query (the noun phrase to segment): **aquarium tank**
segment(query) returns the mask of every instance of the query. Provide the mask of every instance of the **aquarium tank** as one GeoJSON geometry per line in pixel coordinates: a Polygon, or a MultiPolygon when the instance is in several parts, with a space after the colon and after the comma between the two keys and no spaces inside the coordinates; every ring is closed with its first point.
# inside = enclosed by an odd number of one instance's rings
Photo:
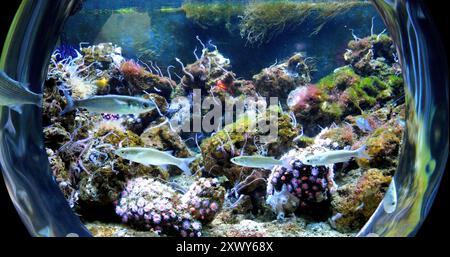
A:
{"type": "Polygon", "coordinates": [[[448,127],[447,68],[439,55],[440,43],[419,3],[405,0],[385,1],[329,0],[245,0],[241,1],[199,0],[64,0],[51,4],[46,1],[23,0],[3,48],[0,99],[1,109],[0,154],[1,168],[13,202],[30,233],[35,236],[178,237],[294,237],[405,236],[414,235],[426,216],[440,181],[448,154],[448,127]]]}

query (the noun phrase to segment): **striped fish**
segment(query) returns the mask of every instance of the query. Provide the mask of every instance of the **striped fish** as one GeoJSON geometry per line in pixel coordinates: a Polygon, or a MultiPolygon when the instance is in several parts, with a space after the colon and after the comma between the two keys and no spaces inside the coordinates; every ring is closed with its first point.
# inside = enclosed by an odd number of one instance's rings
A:
{"type": "Polygon", "coordinates": [[[41,103],[42,95],[32,92],[25,87],[25,84],[14,80],[7,75],[4,71],[0,71],[0,106],[9,106],[27,104],[32,104],[36,105],[40,107],[41,103]]]}

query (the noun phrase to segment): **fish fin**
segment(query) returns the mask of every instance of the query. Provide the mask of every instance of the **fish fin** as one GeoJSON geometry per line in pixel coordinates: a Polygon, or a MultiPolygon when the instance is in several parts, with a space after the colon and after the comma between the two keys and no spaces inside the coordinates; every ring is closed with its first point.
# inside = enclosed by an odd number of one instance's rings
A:
{"type": "Polygon", "coordinates": [[[364,158],[370,160],[371,158],[366,152],[366,145],[361,146],[358,150],[357,148],[357,157],[360,158],[364,158]]]}
{"type": "Polygon", "coordinates": [[[36,100],[35,105],[41,108],[43,108],[43,102],[44,102],[43,98],[43,94],[36,94],[36,100]]]}
{"type": "Polygon", "coordinates": [[[30,84],[22,82],[17,81],[9,76],[3,71],[0,71],[0,79],[1,79],[5,82],[11,84],[16,87],[20,88],[28,93],[28,94],[33,95],[33,97],[30,102],[29,98],[26,102],[26,104],[34,104],[41,108],[42,104],[42,94],[37,94],[33,92],[29,89],[30,85],[30,84]]]}
{"type": "Polygon", "coordinates": [[[13,105],[7,106],[11,109],[9,110],[12,110],[18,113],[18,114],[22,114],[22,105],[18,104],[17,105],[13,105]]]}
{"type": "Polygon", "coordinates": [[[60,114],[60,116],[64,115],[69,112],[73,111],[75,108],[75,104],[73,99],[69,94],[67,91],[68,90],[63,90],[63,92],[67,102],[67,104],[65,108],[60,114]]]}
{"type": "Polygon", "coordinates": [[[168,151],[163,151],[166,153],[170,155],[173,155],[173,152],[175,151],[171,150],[166,150],[168,151]]]}
{"type": "Polygon", "coordinates": [[[160,165],[159,167],[165,171],[168,171],[169,170],[169,166],[167,165],[160,165]]]}
{"type": "Polygon", "coordinates": [[[10,132],[10,133],[14,135],[16,134],[16,130],[13,124],[12,119],[11,110],[9,110],[8,119],[5,125],[5,129],[10,132]]]}
{"type": "Polygon", "coordinates": [[[189,176],[193,174],[192,173],[189,167],[190,163],[191,163],[198,158],[196,157],[189,157],[191,158],[187,158],[181,159],[181,162],[178,166],[185,174],[189,176]]]}
{"type": "Polygon", "coordinates": [[[115,102],[120,105],[128,105],[128,103],[127,102],[122,100],[114,99],[114,103],[115,102]]]}

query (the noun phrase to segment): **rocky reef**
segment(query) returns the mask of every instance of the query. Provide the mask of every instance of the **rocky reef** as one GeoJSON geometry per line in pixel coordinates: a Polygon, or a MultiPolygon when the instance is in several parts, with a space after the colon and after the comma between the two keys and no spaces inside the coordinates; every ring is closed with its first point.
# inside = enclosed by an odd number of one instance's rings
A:
{"type": "Polygon", "coordinates": [[[312,63],[310,58],[305,58],[300,54],[296,54],[289,58],[286,62],[266,68],[259,74],[255,75],[253,78],[257,93],[264,97],[277,97],[284,101],[286,100],[290,92],[299,86],[304,86],[311,82],[312,63]]]}
{"type": "Polygon", "coordinates": [[[391,180],[390,176],[383,175],[382,171],[375,169],[369,169],[359,178],[356,185],[351,184],[347,184],[339,188],[334,195],[332,203],[334,212],[334,216],[330,219],[330,223],[339,231],[355,231],[362,227],[371,216],[382,200],[391,180]]]}
{"type": "Polygon", "coordinates": [[[237,166],[231,162],[231,158],[241,155],[249,155],[258,154],[279,157],[292,146],[292,141],[297,133],[297,129],[292,125],[290,116],[277,108],[274,108],[273,112],[269,111],[259,115],[255,118],[248,116],[244,116],[233,123],[228,125],[218,132],[203,141],[200,147],[202,151],[205,171],[209,174],[216,176],[225,176],[231,184],[239,182],[253,171],[254,169],[237,166]],[[266,142],[260,142],[259,138],[264,135],[260,133],[255,129],[257,123],[266,123],[272,116],[276,118],[276,122],[278,127],[278,138],[274,140],[266,142]]]}
{"type": "MultiPolygon", "coordinates": [[[[79,49],[59,48],[53,54],[44,91],[43,112],[44,140],[52,172],[69,204],[95,235],[120,236],[180,236],[184,237],[213,236],[351,236],[364,225],[384,197],[398,163],[404,128],[405,110],[401,72],[392,41],[385,33],[352,40],[343,55],[346,65],[321,78],[314,78],[314,60],[297,52],[248,79],[240,78],[238,71],[232,71],[231,62],[210,41],[206,44],[196,38],[202,49],[194,51],[195,61],[186,65],[177,57],[175,66],[167,67],[167,78],[155,63],[145,63],[123,57],[121,48],[109,43],[83,47],[79,49]],[[137,97],[153,101],[155,109],[139,114],[94,113],[82,108],[60,115],[68,103],[67,94],[77,100],[108,94],[118,94],[137,97]],[[117,156],[116,150],[125,147],[151,148],[178,158],[196,157],[190,165],[192,176],[185,176],[177,166],[145,165],[117,156]],[[229,123],[226,117],[211,120],[215,129],[207,132],[185,131],[186,123],[190,129],[196,119],[210,117],[209,109],[202,108],[195,114],[195,101],[197,97],[230,112],[233,119],[229,123]],[[365,148],[366,157],[358,155],[332,164],[308,165],[305,160],[309,157],[334,151],[353,151],[365,148]],[[240,156],[273,157],[278,162],[269,168],[237,164],[231,159],[240,156]],[[266,100],[274,95],[280,98],[269,105],[266,100]],[[216,104],[230,102],[232,107],[216,104]]],[[[197,11],[186,5],[184,11],[194,20],[197,11]]],[[[267,35],[257,39],[250,37],[253,41],[268,40],[267,35]]],[[[244,22],[252,22],[248,16],[244,22]]],[[[213,21],[198,21],[207,24],[213,21]]]]}

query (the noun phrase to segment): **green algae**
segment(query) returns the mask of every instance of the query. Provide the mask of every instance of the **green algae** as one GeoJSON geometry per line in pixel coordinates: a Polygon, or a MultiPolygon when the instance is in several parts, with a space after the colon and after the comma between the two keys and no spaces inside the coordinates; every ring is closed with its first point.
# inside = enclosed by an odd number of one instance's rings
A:
{"type": "Polygon", "coordinates": [[[242,4],[230,3],[232,2],[203,3],[187,2],[182,5],[180,9],[185,12],[187,18],[200,26],[200,27],[205,28],[212,27],[210,26],[224,25],[228,28],[230,28],[232,19],[237,16],[242,14],[245,6],[242,4]]]}
{"type": "Polygon", "coordinates": [[[326,2],[317,3],[307,2],[295,2],[287,0],[278,0],[266,2],[252,1],[246,8],[239,25],[241,36],[246,39],[248,43],[253,44],[260,45],[264,43],[268,43],[273,38],[285,31],[302,25],[310,17],[315,21],[315,27],[310,35],[318,34],[326,23],[338,15],[343,13],[352,8],[363,3],[354,1],[326,2]]]}

